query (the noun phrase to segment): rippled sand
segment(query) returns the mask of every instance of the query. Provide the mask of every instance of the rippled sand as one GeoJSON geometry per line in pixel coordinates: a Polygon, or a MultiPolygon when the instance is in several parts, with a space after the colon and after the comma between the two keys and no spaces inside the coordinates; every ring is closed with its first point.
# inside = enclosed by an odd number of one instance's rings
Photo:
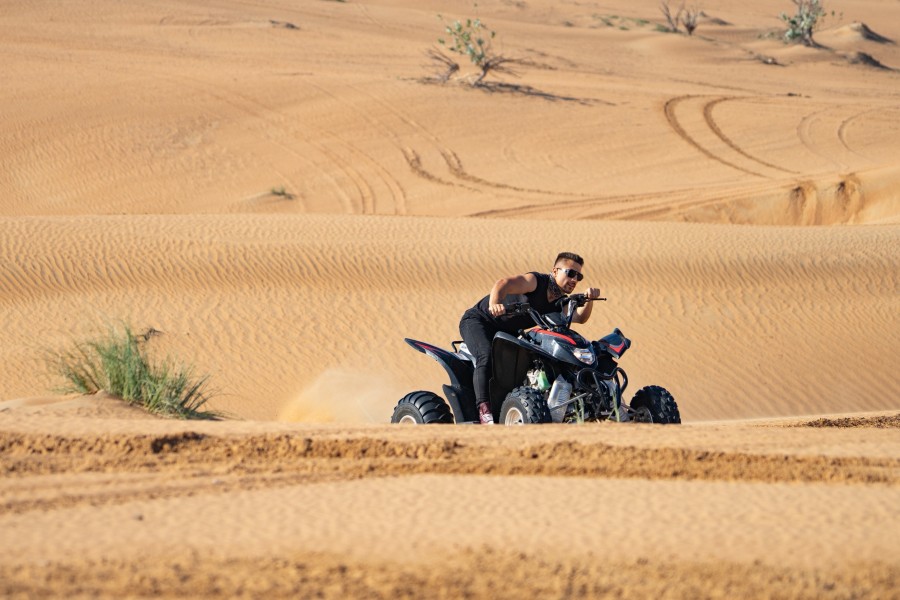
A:
{"type": "Polygon", "coordinates": [[[433,0],[147,2],[10,2],[0,16],[4,81],[0,94],[0,596],[127,596],[518,597],[896,597],[900,575],[897,522],[900,320],[900,8],[890,0],[859,0],[826,20],[815,49],[781,44],[778,14],[792,7],[785,0],[707,5],[694,37],[662,33],[656,4],[484,0],[476,8],[520,73],[475,90],[461,78],[440,85],[425,54],[441,33],[441,21],[470,16],[433,0]],[[449,348],[460,317],[501,276],[547,268],[561,249],[584,255],[586,281],[608,298],[579,331],[595,340],[619,326],[634,343],[621,362],[635,390],[650,383],[667,387],[679,402],[684,426],[460,427],[399,428],[386,425],[397,398],[414,389],[439,390],[447,377],[439,366],[402,342],[406,336],[449,348]],[[63,396],[46,357],[122,324],[160,332],[146,342],[156,355],[176,357],[211,377],[212,407],[232,417],[217,423],[180,423],[153,418],[112,398],[63,396]]]}

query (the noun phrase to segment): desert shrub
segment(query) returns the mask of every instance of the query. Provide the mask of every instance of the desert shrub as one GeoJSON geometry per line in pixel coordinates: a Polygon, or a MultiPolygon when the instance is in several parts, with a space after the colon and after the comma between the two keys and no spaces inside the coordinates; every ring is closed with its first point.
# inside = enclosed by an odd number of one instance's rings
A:
{"type": "Polygon", "coordinates": [[[677,11],[673,14],[667,0],[660,3],[660,9],[667,22],[667,30],[674,33],[678,31],[682,13],[684,10],[684,5],[682,4],[677,11]]]}
{"type": "Polygon", "coordinates": [[[445,24],[444,30],[450,39],[439,38],[438,43],[446,47],[452,52],[468,57],[474,65],[480,68],[488,61],[491,51],[491,41],[497,33],[490,29],[479,19],[468,18],[464,24],[459,19],[449,24],[445,24]]]}
{"type": "Polygon", "coordinates": [[[437,75],[437,80],[443,83],[447,82],[450,78],[453,75],[459,71],[460,67],[458,63],[450,57],[440,51],[439,49],[431,48],[427,53],[428,57],[434,62],[442,67],[442,72],[437,75]]]}
{"type": "MultiPolygon", "coordinates": [[[[496,32],[488,27],[478,18],[474,19],[468,18],[464,21],[456,20],[449,24],[444,21],[442,15],[437,15],[444,25],[444,32],[448,38],[441,37],[437,40],[440,45],[447,48],[450,52],[468,57],[472,64],[478,68],[480,72],[476,79],[472,80],[472,85],[478,86],[490,72],[501,72],[512,73],[509,66],[514,60],[494,52],[492,46],[492,40],[496,37],[496,32]]],[[[435,49],[430,54],[431,58],[446,65],[448,69],[445,79],[459,68],[452,68],[456,63],[435,49]]]]}
{"type": "Polygon", "coordinates": [[[674,13],[670,7],[668,0],[664,0],[660,5],[660,9],[666,21],[666,26],[658,27],[661,30],[675,33],[679,32],[679,26],[683,25],[688,35],[692,35],[698,25],[699,18],[702,13],[701,9],[697,7],[692,7],[686,8],[683,2],[674,13]]]}
{"type": "Polygon", "coordinates": [[[681,17],[681,22],[689,36],[691,36],[697,27],[699,17],[701,13],[700,9],[696,7],[690,7],[685,10],[681,17]]]}
{"type": "Polygon", "coordinates": [[[56,356],[58,370],[68,383],[65,391],[89,394],[104,391],[155,414],[186,419],[210,419],[220,417],[219,413],[201,409],[209,398],[206,389],[207,376],[194,380],[191,368],[175,364],[170,360],[154,363],[149,359],[145,346],[151,335],[136,336],[127,325],[120,331],[112,329],[105,338],[79,343],[71,350],[56,356]]]}
{"type": "Polygon", "coordinates": [[[805,45],[811,47],[816,45],[813,39],[813,34],[817,26],[826,14],[822,4],[821,0],[791,0],[796,6],[796,12],[793,16],[783,12],[780,16],[787,26],[784,36],[785,40],[791,42],[799,40],[805,45]]]}
{"type": "Polygon", "coordinates": [[[275,196],[283,198],[290,200],[294,199],[295,195],[286,190],[285,186],[275,186],[270,189],[270,193],[275,196]]]}
{"type": "MultiPolygon", "coordinates": [[[[613,27],[622,30],[629,30],[632,28],[642,28],[650,25],[650,21],[646,19],[604,14],[593,13],[592,18],[601,22],[606,27],[613,27]]],[[[664,27],[663,31],[667,31],[664,27]]]]}

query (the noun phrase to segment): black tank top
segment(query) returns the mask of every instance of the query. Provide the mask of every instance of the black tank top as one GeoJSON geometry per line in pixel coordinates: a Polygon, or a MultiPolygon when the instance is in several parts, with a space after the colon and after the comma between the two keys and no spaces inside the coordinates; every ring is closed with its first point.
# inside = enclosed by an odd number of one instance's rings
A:
{"type": "MultiPolygon", "coordinates": [[[[477,316],[491,324],[495,329],[515,335],[519,330],[529,328],[536,325],[531,317],[527,315],[519,315],[512,317],[503,316],[499,318],[493,317],[488,310],[490,298],[488,294],[473,307],[467,311],[467,316],[477,316]]],[[[519,302],[527,302],[541,315],[553,312],[558,312],[559,308],[548,300],[548,289],[550,281],[550,275],[542,273],[530,272],[537,277],[537,285],[534,291],[524,294],[509,294],[501,302],[507,305],[519,302]]]]}

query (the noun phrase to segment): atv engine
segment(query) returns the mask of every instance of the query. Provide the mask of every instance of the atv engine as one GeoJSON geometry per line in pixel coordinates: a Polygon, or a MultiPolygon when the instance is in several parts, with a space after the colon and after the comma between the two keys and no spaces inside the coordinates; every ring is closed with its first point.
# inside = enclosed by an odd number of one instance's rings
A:
{"type": "Polygon", "coordinates": [[[525,385],[532,387],[542,392],[545,392],[550,389],[550,385],[546,373],[543,368],[543,366],[538,363],[534,368],[526,373],[526,378],[525,385]]]}
{"type": "MultiPolygon", "coordinates": [[[[567,391],[561,402],[552,402],[551,397],[551,385],[543,366],[539,361],[535,361],[534,367],[526,373],[526,378],[524,384],[541,392],[548,404],[553,422],[562,423],[585,421],[605,420],[614,410],[616,399],[616,383],[612,380],[595,380],[597,385],[592,385],[590,390],[582,388],[575,390],[567,391]]],[[[565,386],[571,390],[570,385],[565,386]]]]}

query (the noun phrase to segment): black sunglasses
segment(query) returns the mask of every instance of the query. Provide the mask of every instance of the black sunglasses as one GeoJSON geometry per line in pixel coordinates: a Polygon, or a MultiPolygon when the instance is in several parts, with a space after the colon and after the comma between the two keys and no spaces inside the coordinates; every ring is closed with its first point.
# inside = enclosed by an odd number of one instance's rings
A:
{"type": "Polygon", "coordinates": [[[567,277],[576,279],[577,281],[581,281],[584,277],[582,273],[573,269],[563,268],[556,268],[563,272],[567,277]]]}

